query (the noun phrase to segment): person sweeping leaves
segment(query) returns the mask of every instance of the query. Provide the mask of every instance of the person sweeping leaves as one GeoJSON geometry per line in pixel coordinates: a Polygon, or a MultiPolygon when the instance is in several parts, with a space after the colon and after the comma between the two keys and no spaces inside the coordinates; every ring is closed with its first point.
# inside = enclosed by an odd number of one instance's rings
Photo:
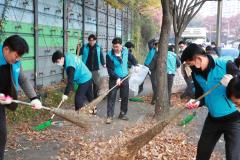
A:
{"type": "MultiPolygon", "coordinates": [[[[84,103],[84,97],[86,96],[89,102],[93,101],[93,96],[91,87],[92,83],[92,75],[88,68],[87,67],[77,55],[70,53],[66,53],[65,57],[61,51],[56,51],[52,56],[52,62],[64,68],[67,74],[67,84],[63,95],[62,96],[62,101],[66,101],[70,92],[75,82],[78,86],[78,88],[75,95],[75,110],[77,111],[83,107],[84,103]]],[[[93,113],[95,112],[94,110],[93,113]]]]}
{"type": "Polygon", "coordinates": [[[15,111],[17,107],[17,103],[12,103],[12,99],[17,99],[18,95],[18,91],[20,86],[24,92],[31,101],[34,109],[41,109],[42,105],[29,81],[24,74],[20,60],[23,55],[29,51],[28,43],[21,37],[17,35],[14,35],[7,38],[0,47],[0,160],[4,160],[4,152],[7,139],[6,115],[5,113],[7,109],[15,111]]]}

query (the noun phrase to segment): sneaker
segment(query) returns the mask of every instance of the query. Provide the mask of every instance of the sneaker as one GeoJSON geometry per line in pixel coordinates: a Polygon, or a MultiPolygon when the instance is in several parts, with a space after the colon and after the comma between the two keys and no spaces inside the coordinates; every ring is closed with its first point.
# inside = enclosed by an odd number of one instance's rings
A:
{"type": "Polygon", "coordinates": [[[121,102],[122,100],[123,99],[119,98],[118,101],[121,102]]]}
{"type": "Polygon", "coordinates": [[[106,124],[111,124],[113,119],[113,117],[107,117],[106,124]]]}
{"type": "Polygon", "coordinates": [[[90,110],[89,111],[90,114],[95,115],[97,114],[97,108],[96,107],[90,110]]]}
{"type": "Polygon", "coordinates": [[[122,120],[126,120],[126,121],[130,119],[125,115],[127,114],[120,113],[118,117],[118,118],[122,120]]]}
{"type": "Polygon", "coordinates": [[[151,105],[155,105],[155,100],[153,99],[152,98],[151,105]]]}

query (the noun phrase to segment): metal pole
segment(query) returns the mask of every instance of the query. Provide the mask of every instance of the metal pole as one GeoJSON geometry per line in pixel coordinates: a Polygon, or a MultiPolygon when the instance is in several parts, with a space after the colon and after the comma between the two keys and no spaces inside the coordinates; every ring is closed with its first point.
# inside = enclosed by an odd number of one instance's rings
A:
{"type": "Polygon", "coordinates": [[[109,4],[107,4],[107,14],[106,12],[107,17],[107,21],[106,25],[107,23],[106,27],[107,29],[106,34],[107,38],[106,36],[107,46],[107,50],[109,50],[109,46],[110,47],[108,43],[109,39],[109,27],[108,29],[109,23],[108,25],[109,17],[109,10],[108,12],[109,8],[109,4]]]}
{"type": "Polygon", "coordinates": [[[82,29],[83,41],[82,39],[84,45],[85,41],[85,0],[82,0],[82,29]]]}
{"type": "MultiPolygon", "coordinates": [[[[68,9],[67,4],[68,6],[67,2],[68,4],[67,0],[63,0],[63,52],[64,56],[66,52],[67,52],[68,48],[68,34],[67,36],[68,32],[67,33],[68,26],[68,9]]],[[[63,69],[62,74],[63,80],[64,78],[64,71],[63,69]]]]}
{"type": "Polygon", "coordinates": [[[33,3],[34,3],[33,8],[34,6],[34,55],[35,59],[34,68],[34,86],[36,89],[37,85],[38,72],[39,54],[39,41],[38,26],[38,0],[34,0],[33,3]]]}
{"type": "Polygon", "coordinates": [[[223,4],[222,0],[220,0],[218,1],[217,16],[217,36],[216,43],[217,47],[220,47],[221,41],[221,34],[222,20],[222,4],[223,6],[222,2],[223,4]]]}
{"type": "Polygon", "coordinates": [[[114,32],[116,38],[117,34],[117,10],[115,8],[115,34],[114,32]]]}
{"type": "Polygon", "coordinates": [[[67,51],[67,46],[68,48],[67,43],[68,43],[67,38],[67,31],[68,27],[67,29],[68,25],[67,27],[68,20],[67,5],[67,0],[63,0],[63,48],[64,46],[63,51],[64,55],[67,51]]]}
{"type": "Polygon", "coordinates": [[[98,31],[99,25],[98,21],[99,17],[98,18],[99,14],[98,16],[99,9],[98,8],[98,0],[96,0],[96,36],[98,40],[98,31]]]}

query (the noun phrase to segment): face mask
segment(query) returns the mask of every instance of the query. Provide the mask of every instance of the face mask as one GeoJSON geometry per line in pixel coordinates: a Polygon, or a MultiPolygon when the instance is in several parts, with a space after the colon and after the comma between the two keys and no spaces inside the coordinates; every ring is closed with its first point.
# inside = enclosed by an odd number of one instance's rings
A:
{"type": "Polygon", "coordinates": [[[198,72],[196,73],[201,72],[202,72],[201,68],[197,68],[194,66],[189,67],[191,68],[193,72],[198,72]]]}
{"type": "Polygon", "coordinates": [[[58,66],[63,67],[63,64],[61,63],[57,63],[58,66]]]}

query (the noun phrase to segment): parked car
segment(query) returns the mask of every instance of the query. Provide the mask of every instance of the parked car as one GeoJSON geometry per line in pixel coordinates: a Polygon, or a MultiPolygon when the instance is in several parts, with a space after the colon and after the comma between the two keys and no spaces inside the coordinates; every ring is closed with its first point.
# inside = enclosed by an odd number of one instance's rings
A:
{"type": "Polygon", "coordinates": [[[234,48],[221,48],[221,50],[220,55],[223,56],[230,56],[234,58],[238,57],[239,55],[239,50],[234,48]]]}

